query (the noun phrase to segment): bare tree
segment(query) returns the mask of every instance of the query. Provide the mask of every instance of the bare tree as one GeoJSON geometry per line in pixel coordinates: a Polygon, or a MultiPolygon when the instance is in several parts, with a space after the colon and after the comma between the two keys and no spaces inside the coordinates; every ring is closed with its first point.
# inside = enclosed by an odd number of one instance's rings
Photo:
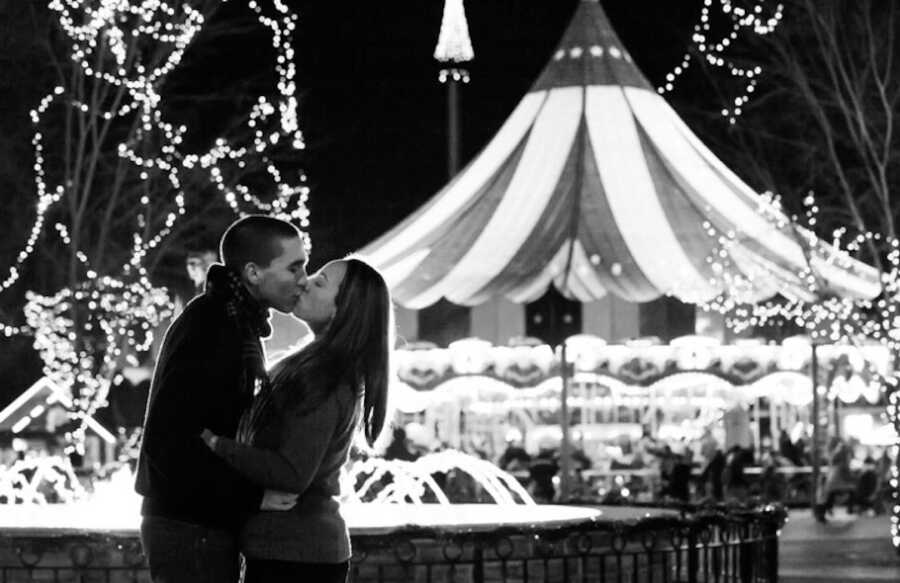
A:
{"type": "MultiPolygon", "coordinates": [[[[767,75],[741,120],[722,131],[709,132],[718,152],[757,188],[776,192],[805,227],[876,267],[883,291],[874,299],[845,298],[816,286],[813,302],[777,300],[754,308],[741,307],[733,321],[738,327],[785,320],[821,340],[862,344],[877,341],[889,348],[896,366],[900,352],[900,248],[896,224],[900,217],[900,200],[894,195],[900,186],[900,152],[897,135],[900,130],[897,109],[900,104],[900,63],[897,36],[900,31],[900,9],[893,0],[786,0],[783,22],[775,34],[763,38],[747,58],[761,64],[767,75]]],[[[900,434],[900,385],[895,373],[884,379],[890,420],[900,434]]],[[[900,551],[900,506],[895,505],[891,539],[900,551]]],[[[900,457],[892,468],[894,489],[900,474],[900,457]]]]}
{"type": "Polygon", "coordinates": [[[900,101],[900,63],[897,36],[900,31],[900,9],[890,0],[787,0],[782,23],[773,34],[759,38],[745,59],[761,64],[766,74],[739,123],[709,132],[718,151],[757,188],[777,192],[795,213],[802,214],[802,201],[813,193],[820,213],[814,227],[829,239],[835,229],[849,226],[854,234],[879,233],[879,239],[867,239],[863,258],[881,268],[888,249],[883,242],[896,237],[900,207],[890,196],[900,182],[900,151],[897,138],[900,125],[896,111],[900,101]]]}
{"type": "MultiPolygon", "coordinates": [[[[103,405],[113,377],[126,359],[149,347],[153,329],[171,309],[166,291],[152,285],[150,276],[170,247],[184,241],[212,217],[257,212],[287,216],[304,225],[306,217],[304,177],[294,161],[303,144],[298,125],[291,40],[297,17],[278,1],[265,8],[253,3],[257,29],[268,30],[274,42],[272,61],[259,68],[273,71],[270,88],[254,96],[232,91],[225,97],[246,105],[243,114],[235,115],[219,136],[201,140],[166,102],[178,95],[166,84],[202,30],[208,39],[235,32],[232,22],[217,30],[207,26],[222,3],[218,0],[141,3],[83,0],[49,0],[49,13],[29,2],[30,18],[39,32],[40,46],[52,67],[53,87],[32,107],[30,143],[34,150],[30,223],[1,283],[0,294],[15,285],[21,274],[38,262],[50,276],[39,293],[29,292],[25,315],[48,374],[72,389],[76,409],[84,418],[103,405]]],[[[79,443],[83,426],[72,437],[79,443]]]]}

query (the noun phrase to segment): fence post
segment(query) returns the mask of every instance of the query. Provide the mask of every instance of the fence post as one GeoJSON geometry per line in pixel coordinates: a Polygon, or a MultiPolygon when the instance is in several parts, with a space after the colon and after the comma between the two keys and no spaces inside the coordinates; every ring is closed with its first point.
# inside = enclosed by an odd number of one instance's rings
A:
{"type": "Polygon", "coordinates": [[[762,541],[753,541],[750,525],[745,523],[740,525],[738,529],[738,547],[740,554],[739,561],[739,575],[741,583],[752,583],[754,569],[757,559],[756,555],[757,547],[762,541]]]}
{"type": "Polygon", "coordinates": [[[472,575],[473,579],[473,583],[484,583],[484,560],[483,551],[480,545],[476,542],[473,551],[473,570],[472,575]]]}
{"type": "Polygon", "coordinates": [[[697,522],[693,522],[687,527],[688,531],[687,540],[688,549],[687,572],[687,579],[688,583],[698,583],[699,562],[697,528],[697,522]]]}
{"type": "Polygon", "coordinates": [[[768,519],[764,521],[765,537],[765,545],[764,549],[766,566],[766,581],[773,583],[777,583],[778,579],[779,563],[779,550],[778,529],[774,520],[768,519]]]}

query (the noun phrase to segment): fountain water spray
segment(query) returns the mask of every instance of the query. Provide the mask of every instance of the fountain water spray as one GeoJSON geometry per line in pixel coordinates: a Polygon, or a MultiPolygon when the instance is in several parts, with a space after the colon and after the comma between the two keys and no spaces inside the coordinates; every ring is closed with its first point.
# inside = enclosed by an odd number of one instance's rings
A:
{"type": "Polygon", "coordinates": [[[422,504],[431,496],[440,504],[449,504],[453,503],[434,478],[434,474],[446,473],[457,470],[467,473],[488,494],[496,505],[536,504],[530,495],[515,478],[489,462],[455,450],[447,450],[428,454],[413,462],[372,457],[352,462],[342,476],[342,491],[353,493],[348,495],[347,501],[360,503],[367,499],[374,503],[422,504]],[[389,474],[392,480],[379,491],[375,492],[389,474]],[[360,476],[367,476],[361,485],[357,485],[360,476]]]}

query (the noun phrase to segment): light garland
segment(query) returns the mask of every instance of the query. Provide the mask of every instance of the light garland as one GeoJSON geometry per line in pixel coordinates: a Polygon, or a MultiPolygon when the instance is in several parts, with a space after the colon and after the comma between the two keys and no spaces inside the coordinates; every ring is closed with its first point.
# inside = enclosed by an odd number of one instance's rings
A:
{"type": "Polygon", "coordinates": [[[696,50],[709,65],[721,69],[727,68],[731,78],[740,82],[743,86],[742,92],[721,110],[721,115],[734,125],[756,88],[762,71],[761,67],[745,68],[736,65],[726,54],[731,45],[737,40],[742,30],[749,30],[758,35],[766,35],[775,31],[783,16],[784,4],[778,3],[767,19],[763,17],[765,1],[754,1],[751,9],[737,6],[730,0],[719,0],[720,13],[731,21],[730,31],[716,40],[713,36],[710,13],[714,0],[704,0],[699,20],[694,27],[691,48],[686,50],[679,64],[666,74],[665,83],[656,89],[661,95],[675,90],[676,81],[691,67],[691,50],[696,50]]]}
{"type": "Polygon", "coordinates": [[[35,346],[45,364],[43,373],[62,387],[79,387],[71,394],[77,426],[68,439],[70,451],[81,451],[88,419],[104,406],[114,377],[126,362],[136,366],[135,354],[149,350],[154,338],[154,330],[172,314],[172,302],[164,289],[154,287],[143,274],[128,284],[110,277],[101,277],[89,269],[86,282],[74,290],[66,288],[49,297],[29,292],[24,310],[28,324],[34,332],[35,346]]]}
{"type": "MultiPolygon", "coordinates": [[[[892,359],[888,372],[883,374],[868,365],[866,375],[883,386],[887,402],[886,413],[899,439],[888,449],[892,462],[890,483],[892,500],[891,536],[892,544],[900,553],[900,416],[900,378],[895,368],[900,350],[900,240],[872,232],[861,233],[846,241],[846,228],[837,229],[833,233],[825,261],[839,266],[870,245],[881,250],[882,262],[880,278],[881,294],[874,299],[841,297],[823,285],[809,261],[796,277],[797,288],[781,293],[785,298],[752,305],[741,302],[741,289],[753,283],[753,276],[735,275],[730,259],[738,238],[733,232],[723,235],[706,222],[707,235],[717,238],[719,244],[707,260],[721,278],[727,292],[715,300],[701,305],[703,309],[716,311],[726,315],[726,325],[738,333],[756,326],[791,322],[805,332],[813,342],[835,344],[863,345],[874,342],[886,347],[892,359]]],[[[825,243],[814,234],[820,209],[813,193],[809,192],[803,200],[803,217],[792,216],[794,222],[802,218],[806,228],[793,227],[808,256],[822,258],[825,243]]],[[[764,197],[760,214],[770,220],[779,231],[788,224],[778,199],[770,193],[764,197]]]]}
{"type": "MultiPolygon", "coordinates": [[[[894,548],[900,552],[900,443],[895,443],[890,449],[890,459],[894,460],[891,465],[889,482],[891,494],[890,506],[891,514],[891,523],[890,527],[891,541],[894,548]]],[[[895,429],[900,433],[900,389],[896,380],[892,379],[888,393],[888,404],[887,409],[888,417],[895,429]]]]}
{"type": "Polygon", "coordinates": [[[277,79],[273,97],[259,96],[249,111],[245,124],[230,136],[219,137],[205,153],[185,152],[183,143],[188,127],[167,122],[162,112],[163,99],[158,91],[206,22],[201,10],[187,3],[172,4],[163,0],[53,0],[48,4],[69,44],[69,59],[89,88],[111,88],[113,97],[88,103],[78,95],[90,93],[58,85],[29,113],[34,129],[36,215],[28,237],[0,285],[0,294],[19,281],[23,264],[34,254],[38,240],[50,220],[63,246],[68,248],[80,268],[81,281],[49,296],[28,292],[24,312],[27,325],[0,324],[0,336],[32,335],[49,377],[72,392],[77,428],[67,437],[70,451],[82,449],[87,419],[103,406],[117,372],[126,361],[136,365],[136,355],[151,348],[154,329],[172,314],[172,303],[165,290],[151,285],[145,265],[148,256],[164,242],[187,211],[183,184],[195,183],[198,176],[213,187],[237,216],[261,212],[308,226],[308,189],[303,171],[285,172],[275,159],[291,159],[306,146],[299,125],[295,57],[292,45],[298,18],[282,0],[273,0],[274,15],[267,15],[255,0],[248,2],[259,23],[269,31],[276,51],[275,68],[277,79]],[[87,118],[86,124],[135,126],[112,151],[129,164],[137,206],[128,255],[117,275],[98,273],[88,254],[75,246],[65,210],[57,205],[74,187],[67,176],[52,184],[45,157],[46,141],[41,129],[54,123],[46,116],[51,106],[87,118]],[[256,192],[240,180],[252,172],[256,192]],[[263,179],[268,181],[266,188],[257,188],[263,179]]]}
{"type": "Polygon", "coordinates": [[[57,502],[70,504],[85,499],[87,493],[78,478],[68,458],[56,456],[34,457],[16,461],[8,467],[0,466],[0,498],[7,507],[15,505],[45,505],[57,502]],[[48,491],[52,493],[56,500],[47,500],[48,491]]]}
{"type": "MultiPolygon", "coordinates": [[[[266,212],[295,221],[302,227],[308,226],[306,176],[301,172],[289,183],[272,161],[270,152],[283,142],[296,151],[306,147],[298,123],[293,40],[297,17],[285,4],[275,1],[278,18],[266,17],[256,2],[249,2],[260,23],[272,32],[276,55],[278,103],[273,106],[264,95],[259,97],[248,118],[247,125],[253,132],[252,147],[238,147],[220,137],[205,154],[187,154],[180,151],[187,128],[166,123],[159,108],[163,100],[156,89],[164,78],[180,64],[184,51],[205,24],[204,15],[187,4],[178,5],[178,9],[161,0],[132,3],[127,0],[102,0],[99,4],[85,0],[53,0],[48,7],[56,13],[59,26],[71,43],[71,61],[92,81],[127,90],[124,102],[92,113],[103,120],[113,120],[139,114],[141,123],[136,144],[147,144],[155,133],[161,137],[158,155],[138,155],[135,146],[125,143],[118,144],[118,154],[141,170],[140,179],[148,180],[153,169],[162,172],[175,191],[173,211],[166,213],[163,226],[152,236],[136,242],[132,264],[137,264],[149,249],[156,248],[171,231],[177,218],[185,214],[185,195],[181,188],[183,174],[202,168],[236,214],[245,215],[241,202],[251,207],[250,212],[266,212]],[[228,185],[220,163],[227,160],[242,169],[261,167],[272,180],[275,195],[272,203],[263,201],[242,184],[228,185]],[[139,43],[157,43],[165,57],[156,67],[142,62],[139,43]]],[[[35,244],[43,229],[47,213],[66,193],[66,185],[47,185],[43,135],[39,129],[48,109],[54,105],[69,107],[78,112],[89,113],[90,106],[69,95],[65,87],[57,86],[41,100],[30,116],[34,126],[35,180],[38,199],[36,217],[26,241],[0,285],[0,292],[9,288],[20,278],[22,264],[34,253],[35,244]]],[[[137,217],[142,228],[147,222],[146,210],[151,201],[148,195],[140,201],[145,210],[137,217]]],[[[5,335],[21,332],[20,327],[3,325],[5,335]]]]}
{"type": "MultiPolygon", "coordinates": [[[[721,301],[715,306],[709,306],[719,311],[732,313],[729,324],[736,332],[777,321],[790,321],[805,331],[813,341],[832,343],[850,342],[857,343],[862,339],[879,342],[889,348],[892,354],[897,354],[900,349],[900,240],[884,237],[878,233],[862,233],[844,244],[845,229],[837,229],[833,234],[826,261],[838,265],[854,257],[867,242],[883,243],[886,264],[881,273],[882,294],[874,299],[840,297],[824,289],[815,271],[809,264],[797,274],[797,281],[805,285],[785,301],[761,303],[750,307],[733,302],[721,301]]],[[[819,207],[813,193],[808,193],[803,202],[805,208],[803,217],[807,228],[796,231],[811,256],[817,254],[826,243],[815,235],[812,229],[818,224],[819,207]]]]}

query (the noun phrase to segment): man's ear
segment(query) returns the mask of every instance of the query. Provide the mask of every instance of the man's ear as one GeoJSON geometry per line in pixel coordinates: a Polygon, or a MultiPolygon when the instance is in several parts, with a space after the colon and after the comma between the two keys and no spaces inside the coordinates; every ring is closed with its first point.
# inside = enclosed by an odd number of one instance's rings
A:
{"type": "Polygon", "coordinates": [[[259,267],[254,262],[249,262],[244,265],[244,267],[242,271],[242,275],[246,283],[253,285],[258,285],[261,277],[259,267]]]}

